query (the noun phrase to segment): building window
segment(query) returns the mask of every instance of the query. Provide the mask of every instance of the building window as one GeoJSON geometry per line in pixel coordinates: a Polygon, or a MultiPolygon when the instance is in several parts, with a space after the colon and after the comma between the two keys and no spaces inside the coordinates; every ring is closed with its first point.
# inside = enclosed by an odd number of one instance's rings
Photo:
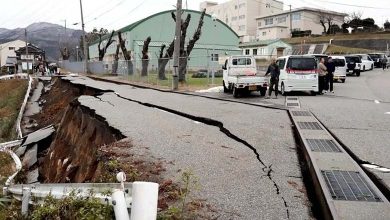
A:
{"type": "Polygon", "coordinates": [[[239,18],[239,20],[245,19],[245,15],[240,15],[239,18]]]}
{"type": "Polygon", "coordinates": [[[301,20],[301,13],[293,13],[292,16],[292,20],[295,21],[301,20]]]}
{"type": "Polygon", "coordinates": [[[257,49],[253,49],[253,55],[257,55],[257,49]]]}
{"type": "Polygon", "coordinates": [[[262,36],[266,36],[266,32],[262,32],[262,36]]]}
{"type": "Polygon", "coordinates": [[[239,6],[235,5],[235,9],[238,9],[238,7],[239,6]]]}
{"type": "Polygon", "coordinates": [[[233,16],[235,17],[232,17],[232,21],[236,21],[237,20],[237,16],[233,16]]]}
{"type": "Polygon", "coordinates": [[[241,8],[245,7],[246,4],[245,3],[241,3],[240,5],[239,3],[239,8],[241,8]]]}
{"type": "Polygon", "coordinates": [[[273,18],[266,18],[265,21],[265,25],[272,25],[273,23],[273,18]]]}
{"type": "Polygon", "coordinates": [[[245,25],[240,25],[238,29],[240,31],[245,31],[245,25]]]}
{"type": "Polygon", "coordinates": [[[291,31],[293,32],[297,32],[302,30],[299,28],[295,28],[291,31]]]}
{"type": "Polygon", "coordinates": [[[286,21],[286,17],[278,17],[277,20],[278,23],[285,23],[286,21]]]}
{"type": "Polygon", "coordinates": [[[260,48],[259,51],[259,55],[265,55],[265,48],[260,48]]]}
{"type": "Polygon", "coordinates": [[[218,62],[219,60],[219,54],[211,54],[211,61],[213,61],[218,62]]]}
{"type": "Polygon", "coordinates": [[[9,50],[15,50],[15,47],[9,47],[9,50]]]}
{"type": "Polygon", "coordinates": [[[261,27],[262,23],[260,20],[258,23],[258,27],[261,27]]]}
{"type": "Polygon", "coordinates": [[[248,49],[245,50],[245,55],[250,55],[250,50],[248,49]]]}

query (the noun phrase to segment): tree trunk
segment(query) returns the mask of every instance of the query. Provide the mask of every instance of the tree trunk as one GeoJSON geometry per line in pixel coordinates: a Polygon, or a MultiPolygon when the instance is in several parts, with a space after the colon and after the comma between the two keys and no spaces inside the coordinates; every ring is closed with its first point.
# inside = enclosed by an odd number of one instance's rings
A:
{"type": "Polygon", "coordinates": [[[115,31],[112,31],[112,32],[106,44],[103,48],[100,48],[102,42],[101,35],[99,35],[99,42],[98,47],[99,57],[99,61],[103,61],[104,56],[107,51],[108,47],[115,41],[112,40],[113,34],[114,36],[115,31]]]}
{"type": "Polygon", "coordinates": [[[167,63],[168,65],[169,58],[162,57],[164,58],[159,58],[158,63],[158,76],[160,80],[165,80],[167,79],[165,75],[165,70],[167,63]]]}
{"type": "Polygon", "coordinates": [[[119,44],[120,46],[124,57],[127,62],[127,73],[130,75],[134,74],[133,73],[133,64],[131,60],[131,52],[126,50],[125,42],[122,38],[121,33],[119,30],[117,33],[118,34],[119,44]]]}
{"type": "Polygon", "coordinates": [[[114,62],[112,68],[112,74],[117,74],[118,65],[119,55],[119,51],[120,47],[118,43],[117,45],[116,52],[114,56],[114,62]]]}
{"type": "Polygon", "coordinates": [[[187,72],[187,68],[188,60],[186,55],[182,55],[184,56],[181,56],[179,63],[179,82],[184,82],[186,81],[185,76],[187,72]]]}
{"type": "Polygon", "coordinates": [[[147,76],[148,72],[149,59],[148,50],[149,44],[151,40],[151,39],[150,35],[144,42],[142,53],[142,67],[141,76],[147,76]]]}

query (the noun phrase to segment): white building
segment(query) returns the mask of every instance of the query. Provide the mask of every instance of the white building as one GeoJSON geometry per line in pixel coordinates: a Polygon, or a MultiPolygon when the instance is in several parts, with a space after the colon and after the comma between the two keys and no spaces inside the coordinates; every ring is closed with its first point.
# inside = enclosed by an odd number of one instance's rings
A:
{"type": "Polygon", "coordinates": [[[276,39],[272,40],[266,40],[250,42],[242,43],[238,46],[242,49],[242,54],[245,55],[253,55],[256,59],[257,60],[269,60],[272,58],[276,58],[282,56],[288,55],[291,51],[292,50],[292,46],[290,44],[286,43],[279,39],[276,39]]]}
{"type": "Polygon", "coordinates": [[[257,31],[257,26],[256,17],[267,16],[272,14],[281,13],[283,10],[283,2],[275,0],[232,0],[219,4],[215,2],[207,1],[200,3],[200,10],[206,9],[206,13],[211,15],[215,15],[218,19],[224,22],[234,30],[240,37],[240,42],[247,42],[255,39],[257,31]]]}
{"type": "Polygon", "coordinates": [[[24,47],[26,46],[26,42],[21,40],[14,40],[16,41],[5,42],[7,43],[0,44],[0,67],[4,66],[5,65],[8,57],[15,57],[16,55],[15,51],[22,47],[24,47]]]}
{"type": "MultiPolygon", "coordinates": [[[[311,31],[311,34],[316,35],[321,35],[324,31],[323,27],[320,22],[320,16],[331,17],[333,21],[333,24],[340,26],[344,23],[344,19],[348,14],[332,11],[324,10],[313,8],[303,7],[291,11],[286,11],[279,13],[271,15],[264,16],[260,16],[256,18],[257,24],[257,31],[256,38],[259,40],[263,40],[284,38],[288,38],[291,36],[291,32],[298,31],[311,31]]],[[[329,24],[326,24],[327,29],[329,24]]]]}

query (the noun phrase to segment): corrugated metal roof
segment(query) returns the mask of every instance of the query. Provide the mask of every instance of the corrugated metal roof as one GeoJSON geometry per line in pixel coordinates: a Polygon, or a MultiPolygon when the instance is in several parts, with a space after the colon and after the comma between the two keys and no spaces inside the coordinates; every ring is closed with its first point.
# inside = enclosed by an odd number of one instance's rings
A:
{"type": "MultiPolygon", "coordinates": [[[[213,45],[199,44],[195,44],[194,48],[197,49],[208,49],[213,50],[211,49],[218,50],[226,50],[234,51],[238,51],[242,50],[238,47],[231,45],[213,45]]],[[[151,41],[149,45],[149,47],[160,47],[164,44],[168,47],[171,42],[165,42],[151,41]]],[[[135,41],[135,44],[139,46],[143,46],[144,41],[135,41]]]]}
{"type": "Polygon", "coordinates": [[[280,39],[273,39],[271,40],[263,40],[251,42],[241,43],[239,46],[240,48],[245,47],[263,46],[267,46],[274,43],[278,42],[282,42],[280,43],[288,45],[290,44],[286,43],[280,39]]]}

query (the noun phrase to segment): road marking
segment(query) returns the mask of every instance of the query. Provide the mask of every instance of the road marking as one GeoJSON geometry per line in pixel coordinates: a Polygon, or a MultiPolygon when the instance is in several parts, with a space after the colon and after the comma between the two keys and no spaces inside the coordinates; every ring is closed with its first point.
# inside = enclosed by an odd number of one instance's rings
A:
{"type": "Polygon", "coordinates": [[[377,104],[380,104],[380,101],[379,100],[375,100],[373,101],[377,104]]]}

